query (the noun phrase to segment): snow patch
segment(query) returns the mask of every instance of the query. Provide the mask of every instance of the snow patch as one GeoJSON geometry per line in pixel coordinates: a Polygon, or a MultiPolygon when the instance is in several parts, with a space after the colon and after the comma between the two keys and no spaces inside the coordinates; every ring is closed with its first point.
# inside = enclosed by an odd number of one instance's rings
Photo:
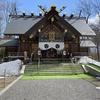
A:
{"type": "Polygon", "coordinates": [[[20,68],[22,64],[22,61],[18,59],[18,60],[7,62],[3,62],[5,63],[0,64],[0,76],[3,76],[4,74],[4,70],[6,70],[6,76],[12,76],[19,75],[20,72],[20,68]]]}
{"type": "Polygon", "coordinates": [[[86,56],[82,57],[81,57],[77,63],[83,63],[84,64],[91,63],[100,67],[100,62],[97,61],[90,58],[86,56]]]}
{"type": "Polygon", "coordinates": [[[20,74],[24,74],[25,69],[26,65],[23,65],[21,71],[20,69],[20,74]]]}
{"type": "Polygon", "coordinates": [[[100,90],[100,87],[96,87],[96,89],[100,90]]]}

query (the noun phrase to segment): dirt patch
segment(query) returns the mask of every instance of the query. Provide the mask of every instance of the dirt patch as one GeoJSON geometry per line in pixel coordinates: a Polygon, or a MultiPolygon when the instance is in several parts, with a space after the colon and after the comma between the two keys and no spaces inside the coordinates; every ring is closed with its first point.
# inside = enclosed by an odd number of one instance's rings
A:
{"type": "MultiPolygon", "coordinates": [[[[6,80],[6,87],[16,79],[19,77],[16,76],[14,77],[7,77],[6,80]]],[[[0,79],[0,91],[5,88],[4,85],[4,79],[2,79],[4,78],[0,79]]]]}
{"type": "Polygon", "coordinates": [[[99,87],[100,85],[100,80],[99,80],[95,78],[87,78],[83,79],[85,80],[93,84],[94,84],[94,85],[99,87]]]}

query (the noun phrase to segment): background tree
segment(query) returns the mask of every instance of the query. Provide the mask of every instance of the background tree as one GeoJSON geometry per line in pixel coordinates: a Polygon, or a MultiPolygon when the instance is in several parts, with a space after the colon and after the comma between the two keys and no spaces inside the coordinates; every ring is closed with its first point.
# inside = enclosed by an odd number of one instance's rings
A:
{"type": "Polygon", "coordinates": [[[6,24],[9,23],[9,15],[17,15],[18,13],[19,8],[18,8],[20,4],[19,4],[18,0],[5,0],[4,3],[3,9],[4,8],[3,10],[5,18],[6,24]]]}
{"type": "Polygon", "coordinates": [[[5,26],[9,23],[10,19],[9,15],[17,15],[18,14],[19,6],[20,5],[18,0],[0,0],[0,30],[3,30],[4,30],[5,26]],[[2,25],[2,26],[1,27],[1,25],[2,25]],[[3,29],[1,29],[1,28],[2,28],[3,29]]]}
{"type": "Polygon", "coordinates": [[[93,39],[96,45],[97,52],[98,60],[100,60],[100,52],[99,54],[100,48],[100,0],[79,0],[78,3],[77,8],[79,9],[77,10],[82,10],[82,16],[86,17],[87,18],[87,22],[88,24],[88,19],[90,16],[91,14],[91,16],[95,14],[96,15],[98,15],[99,21],[98,19],[98,24],[99,25],[95,26],[91,24],[90,27],[95,31],[96,35],[95,39],[94,37],[93,39]]]}
{"type": "Polygon", "coordinates": [[[79,0],[78,5],[78,9],[84,11],[82,12],[84,16],[89,15],[92,13],[92,9],[91,0],[79,0]]]}
{"type": "Polygon", "coordinates": [[[0,0],[0,36],[2,32],[3,20],[4,16],[3,15],[3,6],[2,8],[3,4],[3,0],[0,0]]]}
{"type": "MultiPolygon", "coordinates": [[[[18,13],[19,8],[18,10],[19,6],[19,4],[18,0],[0,0],[0,37],[3,32],[6,26],[9,22],[10,20],[10,16],[8,15],[17,15],[18,13]]],[[[1,60],[5,53],[4,50],[5,52],[4,48],[0,47],[0,60],[1,60]]]]}
{"type": "Polygon", "coordinates": [[[92,4],[93,10],[94,13],[99,15],[100,13],[100,0],[92,0],[92,4]]]}

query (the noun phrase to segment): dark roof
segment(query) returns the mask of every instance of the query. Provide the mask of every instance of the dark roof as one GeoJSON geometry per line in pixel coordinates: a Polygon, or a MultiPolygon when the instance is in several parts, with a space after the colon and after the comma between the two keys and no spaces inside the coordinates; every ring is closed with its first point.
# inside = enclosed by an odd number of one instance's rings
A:
{"type": "MultiPolygon", "coordinates": [[[[24,34],[30,30],[36,23],[40,21],[43,17],[19,17],[15,18],[12,18],[11,22],[8,24],[6,28],[4,33],[5,35],[10,34],[16,34],[14,35],[19,34],[24,34]]],[[[66,16],[65,21],[66,21],[76,29],[80,34],[85,36],[89,35],[94,36],[95,35],[94,31],[90,28],[88,24],[87,25],[85,19],[81,18],[77,19],[79,18],[74,18],[70,19],[67,17],[66,16]]]]}
{"type": "Polygon", "coordinates": [[[23,17],[19,17],[17,18],[12,18],[11,22],[8,24],[5,30],[4,34],[24,34],[33,26],[40,20],[42,19],[38,17],[34,18],[30,18],[26,17],[25,18],[23,17]]]}
{"type": "Polygon", "coordinates": [[[90,35],[97,35],[95,33],[89,26],[86,22],[86,19],[82,18],[78,19],[79,18],[75,18],[71,19],[64,19],[71,24],[76,30],[77,28],[77,32],[78,30],[81,34],[82,35],[87,35],[85,36],[90,35]]]}
{"type": "Polygon", "coordinates": [[[0,39],[0,47],[11,46],[18,46],[19,40],[17,39],[0,39]]]}

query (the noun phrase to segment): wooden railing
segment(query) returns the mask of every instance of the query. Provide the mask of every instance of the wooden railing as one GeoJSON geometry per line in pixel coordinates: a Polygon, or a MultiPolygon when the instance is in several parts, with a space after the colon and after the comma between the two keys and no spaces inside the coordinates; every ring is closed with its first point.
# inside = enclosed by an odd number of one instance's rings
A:
{"type": "Polygon", "coordinates": [[[72,55],[75,56],[89,56],[89,52],[73,52],[72,55]]]}
{"type": "Polygon", "coordinates": [[[4,62],[5,61],[9,61],[19,59],[23,60],[24,58],[24,53],[22,52],[9,52],[7,56],[3,57],[4,62]]]}
{"type": "MultiPolygon", "coordinates": [[[[10,60],[19,59],[23,59],[24,61],[24,52],[10,52],[9,51],[8,56],[4,57],[4,59],[10,60]]],[[[41,58],[41,61],[64,61],[62,60],[67,61],[65,60],[69,61],[69,57],[68,59],[66,54],[66,57],[62,58],[63,57],[58,58],[60,57],[56,58],[50,58],[52,59],[48,58],[41,58]]],[[[81,58],[83,56],[90,56],[90,53],[86,52],[73,52],[72,55],[72,57],[75,57],[78,58],[76,57],[81,58]]],[[[39,57],[34,57],[34,60],[37,60],[38,58],[39,57]]]]}
{"type": "MultiPolygon", "coordinates": [[[[89,56],[89,52],[74,52],[73,51],[72,56],[89,56]]],[[[10,52],[9,51],[8,56],[24,56],[24,52],[10,52]]]]}
{"type": "Polygon", "coordinates": [[[24,56],[24,52],[10,52],[9,51],[8,56],[24,56]]]}

